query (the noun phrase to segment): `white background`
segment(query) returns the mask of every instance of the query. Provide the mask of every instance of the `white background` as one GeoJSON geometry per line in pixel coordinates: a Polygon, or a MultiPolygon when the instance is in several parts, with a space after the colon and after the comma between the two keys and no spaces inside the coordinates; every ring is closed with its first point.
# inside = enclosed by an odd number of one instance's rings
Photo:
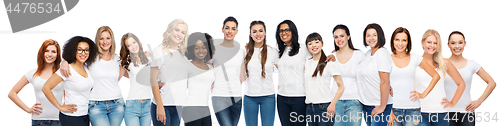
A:
{"type": "MultiPolygon", "coordinates": [[[[58,41],[62,47],[67,39],[77,35],[85,36],[94,40],[97,28],[105,25],[111,27],[114,32],[118,50],[114,53],[119,53],[120,39],[123,34],[130,32],[136,34],[143,43],[155,46],[161,43],[163,33],[172,20],[178,18],[185,20],[189,28],[188,32],[206,32],[218,39],[224,37],[221,31],[223,20],[228,16],[233,16],[239,21],[239,32],[235,39],[242,43],[248,42],[249,28],[250,21],[261,20],[266,23],[268,45],[276,47],[275,33],[277,24],[286,19],[292,20],[298,28],[300,42],[304,42],[307,35],[313,32],[321,34],[325,43],[324,47],[325,53],[333,50],[332,28],[338,24],[344,24],[348,26],[351,32],[351,37],[355,47],[364,51],[369,50],[362,45],[362,32],[368,23],[377,23],[381,25],[385,33],[386,41],[386,48],[390,48],[389,40],[394,29],[398,27],[405,27],[410,31],[413,43],[412,53],[422,54],[421,37],[427,29],[435,29],[440,33],[443,43],[443,56],[448,58],[451,54],[446,44],[449,33],[456,30],[464,32],[467,43],[464,54],[465,58],[472,59],[478,62],[495,80],[499,81],[499,70],[496,50],[500,45],[496,38],[499,34],[500,24],[498,2],[490,1],[417,1],[413,2],[391,1],[386,2],[370,1],[280,1],[251,1],[245,2],[223,1],[152,1],[144,2],[116,0],[102,1],[80,1],[80,2],[69,12],[51,21],[27,30],[16,33],[12,33],[6,11],[0,13],[0,38],[2,42],[0,52],[2,56],[0,64],[0,76],[2,81],[0,91],[0,99],[3,103],[0,108],[0,119],[3,125],[30,125],[31,116],[16,106],[7,96],[11,88],[28,70],[36,68],[36,53],[45,39],[53,39],[58,41]]],[[[476,114],[484,119],[481,123],[477,121],[477,125],[500,125],[492,120],[493,114],[500,112],[496,102],[499,97],[498,91],[495,90],[476,112],[491,112],[490,122],[485,123],[486,114],[476,114]]],[[[472,86],[472,100],[478,99],[487,85],[476,74],[472,86]]],[[[18,95],[29,107],[35,103],[35,98],[32,86],[28,84],[18,95]]],[[[122,94],[126,99],[129,86],[128,79],[120,80],[122,94]]],[[[242,112],[240,125],[244,125],[244,117],[242,112]]],[[[275,125],[280,125],[276,115],[275,125]]],[[[211,116],[215,122],[215,116],[211,116]]]]}

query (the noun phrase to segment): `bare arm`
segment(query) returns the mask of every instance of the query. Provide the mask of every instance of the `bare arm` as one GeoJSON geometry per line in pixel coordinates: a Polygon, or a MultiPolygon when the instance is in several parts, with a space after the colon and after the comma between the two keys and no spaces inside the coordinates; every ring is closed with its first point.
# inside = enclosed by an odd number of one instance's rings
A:
{"type": "Polygon", "coordinates": [[[67,61],[62,61],[60,66],[60,70],[62,75],[67,78],[68,77],[71,75],[69,65],[67,61]]]}
{"type": "Polygon", "coordinates": [[[39,103],[37,103],[30,108],[19,98],[17,94],[21,91],[23,87],[27,85],[29,82],[26,76],[22,76],[22,77],[14,86],[9,93],[8,96],[17,106],[26,112],[30,114],[33,113],[39,114],[41,113],[43,108],[38,105],[42,105],[39,103]]]}
{"type": "Polygon", "coordinates": [[[242,84],[246,79],[245,63],[243,61],[241,65],[240,76],[240,84],[242,84]]]}
{"type": "Polygon", "coordinates": [[[372,111],[372,117],[381,113],[384,111],[387,104],[388,99],[389,95],[390,83],[390,73],[386,72],[380,72],[379,70],[380,82],[380,92],[381,96],[380,105],[375,107],[372,111]]]}
{"type": "Polygon", "coordinates": [[[478,100],[473,101],[467,105],[467,106],[466,110],[471,112],[475,111],[475,109],[481,105],[492,92],[496,86],[496,83],[490,75],[482,68],[480,68],[480,69],[476,74],[482,78],[488,85],[483,93],[479,98],[478,100]]]}
{"type": "Polygon", "coordinates": [[[53,74],[46,82],[42,88],[42,90],[46,97],[56,108],[62,112],[70,112],[72,113],[77,111],[76,106],[77,108],[77,106],[73,104],[65,105],[67,104],[62,105],[58,102],[53,93],[51,90],[61,82],[64,80],[58,75],[57,74],[53,74]]]}
{"type": "Polygon", "coordinates": [[[334,75],[333,77],[335,80],[337,84],[338,88],[336,93],[330,104],[327,109],[328,115],[329,115],[331,119],[332,118],[334,117],[335,110],[335,106],[338,100],[339,100],[343,93],[345,89],[341,76],[342,75],[334,75]]]}
{"type": "Polygon", "coordinates": [[[121,80],[122,76],[127,77],[125,78],[129,78],[128,75],[127,70],[124,68],[120,66],[120,71],[118,80],[121,80]]]}
{"type": "Polygon", "coordinates": [[[439,75],[435,69],[431,66],[428,64],[426,60],[422,59],[422,60],[419,65],[419,67],[420,67],[427,72],[428,75],[432,77],[432,78],[431,82],[430,82],[428,87],[421,93],[420,93],[416,91],[412,91],[413,94],[411,95],[412,101],[416,101],[416,100],[425,98],[432,90],[435,86],[437,82],[441,79],[439,75]]]}
{"type": "Polygon", "coordinates": [[[160,88],[158,83],[158,79],[159,71],[160,71],[158,67],[151,67],[151,76],[150,81],[152,89],[152,91],[154,98],[156,102],[157,107],[156,109],[157,113],[156,118],[157,120],[163,122],[165,125],[166,123],[166,117],[164,109],[160,92],[160,88]]]}
{"type": "Polygon", "coordinates": [[[442,105],[443,103],[445,106],[444,108],[450,107],[450,108],[454,107],[462,95],[465,89],[465,83],[463,79],[458,71],[452,63],[447,59],[444,60],[447,68],[447,72],[450,77],[451,77],[458,87],[450,103],[448,100],[449,99],[443,98],[443,99],[442,105]]]}

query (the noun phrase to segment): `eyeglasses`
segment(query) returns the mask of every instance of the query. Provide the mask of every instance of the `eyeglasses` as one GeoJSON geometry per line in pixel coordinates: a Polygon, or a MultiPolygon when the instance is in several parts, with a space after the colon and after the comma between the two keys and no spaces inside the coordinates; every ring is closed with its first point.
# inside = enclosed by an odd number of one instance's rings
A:
{"type": "Polygon", "coordinates": [[[78,54],[83,54],[81,53],[89,54],[90,52],[90,50],[88,49],[84,49],[78,48],[77,51],[78,54]]]}
{"type": "Polygon", "coordinates": [[[289,29],[283,29],[285,30],[280,29],[279,32],[281,34],[286,34],[290,33],[291,30],[289,29]]]}

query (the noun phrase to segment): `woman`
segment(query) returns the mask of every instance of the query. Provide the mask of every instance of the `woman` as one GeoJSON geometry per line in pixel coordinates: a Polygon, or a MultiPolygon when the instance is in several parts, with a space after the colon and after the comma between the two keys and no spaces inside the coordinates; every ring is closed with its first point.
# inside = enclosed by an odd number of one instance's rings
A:
{"type": "Polygon", "coordinates": [[[73,74],[68,77],[64,77],[59,70],[48,79],[42,88],[43,92],[49,101],[60,111],[59,115],[59,119],[61,126],[89,126],[89,119],[88,110],[90,93],[94,85],[94,80],[88,69],[93,64],[96,59],[97,53],[97,48],[93,41],[88,38],[79,36],[72,37],[64,46],[62,56],[69,64],[70,70],[73,74]],[[62,104],[57,100],[53,91],[51,90],[61,84],[62,84],[64,91],[64,103],[62,104]]]}
{"type": "Polygon", "coordinates": [[[121,43],[120,55],[121,67],[127,70],[128,75],[130,80],[130,88],[125,106],[125,112],[124,119],[126,125],[135,126],[151,126],[151,117],[150,112],[151,108],[151,100],[152,96],[149,78],[147,78],[148,83],[142,83],[139,81],[140,77],[149,77],[149,73],[146,75],[139,75],[139,71],[143,69],[148,69],[150,61],[146,55],[143,48],[141,41],[132,33],[127,33],[122,36],[121,43]]]}
{"type": "MultiPolygon", "coordinates": [[[[423,59],[429,63],[429,65],[437,71],[441,79],[437,82],[435,86],[425,99],[420,99],[420,101],[422,120],[420,124],[422,126],[446,126],[450,124],[446,118],[450,118],[447,116],[448,110],[445,108],[453,108],[456,104],[460,98],[465,88],[464,81],[457,70],[454,66],[449,60],[442,57],[441,39],[439,33],[432,29],[428,29],[424,34],[421,41],[424,50],[423,59]],[[450,76],[458,86],[454,95],[450,103],[446,98],[444,82],[444,76],[450,76]]],[[[415,78],[417,85],[417,91],[422,92],[428,88],[431,81],[431,77],[421,68],[416,70],[415,74],[415,78]]]]}
{"type": "MultiPolygon", "coordinates": [[[[458,120],[450,120],[450,126],[458,126],[462,125],[471,126],[475,125],[475,115],[474,113],[475,109],[481,105],[491,93],[496,86],[496,84],[492,77],[476,62],[472,60],[465,59],[462,54],[466,45],[465,37],[462,33],[458,31],[453,31],[449,36],[448,42],[448,46],[452,54],[448,60],[457,68],[466,85],[466,87],[462,96],[458,101],[454,107],[449,109],[449,117],[458,117],[458,120]],[[470,91],[471,89],[472,78],[475,73],[482,78],[488,85],[483,93],[478,100],[471,101],[470,91]]],[[[445,83],[446,95],[448,99],[452,99],[455,93],[455,91],[458,87],[455,85],[455,81],[446,75],[444,83],[445,83]]]]}
{"type": "Polygon", "coordinates": [[[421,99],[425,98],[436,84],[440,78],[439,74],[420,56],[410,53],[412,47],[412,43],[409,31],[405,28],[399,27],[393,32],[391,39],[391,50],[393,54],[391,55],[393,63],[392,64],[392,69],[390,77],[391,86],[393,90],[393,103],[392,114],[393,120],[389,120],[389,124],[393,124],[396,126],[417,126],[421,120],[420,104],[418,99],[421,98],[421,99]],[[424,92],[420,93],[416,91],[415,86],[415,71],[418,67],[422,68],[428,75],[432,77],[429,85],[424,92]]]}
{"type": "MultiPolygon", "coordinates": [[[[44,41],[38,52],[37,59],[37,68],[29,71],[16,83],[9,93],[9,97],[15,104],[26,112],[32,115],[32,126],[60,126],[58,109],[55,106],[51,104],[42,92],[42,88],[45,83],[49,77],[59,69],[59,65],[61,61],[61,55],[60,57],[61,50],[59,45],[57,41],[51,39],[44,41]],[[36,104],[31,107],[27,106],[17,95],[26,84],[31,83],[34,87],[36,99],[36,104]]],[[[61,103],[63,96],[63,86],[56,86],[52,91],[57,101],[61,103]]]]}
{"type": "MultiPolygon", "coordinates": [[[[332,54],[337,58],[338,68],[342,76],[342,80],[344,83],[345,89],[343,94],[340,98],[338,102],[336,103],[335,114],[336,115],[335,126],[360,126],[362,117],[358,117],[358,113],[362,112],[363,107],[359,100],[359,96],[356,77],[356,72],[357,68],[360,63],[365,57],[363,52],[355,48],[354,47],[351,40],[350,32],[347,26],[340,24],[335,26],[332,32],[335,44],[335,52],[332,54]]],[[[336,92],[337,87],[333,86],[331,93],[336,92]]]]}
{"type": "MultiPolygon", "coordinates": [[[[89,107],[89,111],[88,109],[90,120],[92,125],[97,126],[120,126],[124,117],[125,105],[118,82],[123,75],[125,71],[121,66],[120,68],[119,56],[115,54],[116,45],[113,32],[110,27],[106,26],[101,26],[97,31],[95,40],[98,50],[98,59],[92,67],[88,67],[93,77],[95,84],[91,92],[90,96],[89,107]]],[[[67,77],[65,73],[71,74],[68,70],[67,62],[63,62],[61,69],[63,76],[67,77]]]]}
{"type": "Polygon", "coordinates": [[[335,124],[334,117],[336,107],[336,103],[340,98],[344,91],[344,86],[340,72],[338,68],[337,63],[325,63],[326,57],[322,49],[323,43],[321,36],[317,33],[313,33],[308,35],[306,39],[306,43],[308,51],[312,54],[312,58],[306,61],[304,73],[305,87],[306,101],[305,99],[307,117],[314,117],[314,119],[308,122],[308,126],[331,126],[335,124]],[[338,87],[333,96],[330,92],[330,83],[333,76],[338,87]],[[321,116],[321,118],[316,119],[317,116],[321,116]]]}
{"type": "Polygon", "coordinates": [[[385,39],[383,31],[380,25],[375,23],[367,25],[363,33],[364,39],[364,45],[370,47],[371,49],[367,51],[363,60],[358,66],[356,77],[357,77],[360,99],[360,101],[363,105],[363,111],[366,121],[367,126],[383,126],[387,125],[386,116],[389,116],[392,108],[392,98],[389,94],[390,84],[389,80],[391,69],[391,65],[392,61],[389,53],[387,49],[383,47],[385,44],[385,39]]]}
{"type": "Polygon", "coordinates": [[[210,92],[211,86],[215,79],[215,76],[213,71],[213,67],[206,62],[212,59],[214,53],[214,49],[212,37],[209,34],[196,32],[190,35],[188,41],[188,46],[187,50],[186,55],[189,60],[192,60],[188,67],[188,94],[185,105],[183,109],[183,119],[185,123],[185,126],[212,126],[211,117],[209,106],[209,102],[210,92]]]}
{"type": "Polygon", "coordinates": [[[180,19],[174,19],[168,26],[167,30],[164,32],[163,37],[162,44],[154,49],[153,56],[153,60],[151,64],[151,87],[154,98],[151,107],[151,116],[154,126],[179,126],[182,112],[182,107],[185,102],[187,90],[188,66],[189,62],[185,58],[184,54],[186,50],[188,34],[187,33],[188,28],[186,23],[180,19]],[[163,85],[159,85],[157,80],[161,81],[163,85]]]}
{"type": "Polygon", "coordinates": [[[307,51],[307,47],[303,44],[299,44],[298,39],[298,34],[297,29],[295,25],[291,20],[285,20],[279,24],[276,33],[276,38],[279,50],[279,58],[277,64],[278,69],[279,73],[279,83],[277,99],[277,104],[278,114],[280,119],[281,125],[288,126],[305,126],[307,122],[301,121],[293,120],[292,116],[305,116],[306,108],[305,100],[304,79],[304,65],[307,58],[311,57],[311,54],[307,51]]]}
{"type": "Polygon", "coordinates": [[[250,25],[250,31],[249,42],[246,48],[246,54],[244,62],[246,77],[246,81],[243,101],[245,121],[247,126],[257,126],[258,122],[258,115],[260,107],[262,126],[271,126],[274,124],[275,110],[275,101],[274,85],[272,77],[274,66],[276,63],[278,58],[278,54],[276,50],[266,44],[266,30],[264,22],[260,21],[253,21],[250,25]]]}

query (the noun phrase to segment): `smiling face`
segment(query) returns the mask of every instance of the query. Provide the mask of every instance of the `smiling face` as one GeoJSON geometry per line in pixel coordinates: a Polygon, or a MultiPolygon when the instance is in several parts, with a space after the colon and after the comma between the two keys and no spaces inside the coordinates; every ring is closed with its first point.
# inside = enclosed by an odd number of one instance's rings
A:
{"type": "Polygon", "coordinates": [[[51,45],[47,46],[47,47],[44,54],[44,58],[45,62],[49,64],[54,63],[54,62],[57,58],[57,53],[58,55],[57,49],[55,45],[51,45]]]}
{"type": "Polygon", "coordinates": [[[371,28],[367,30],[366,33],[366,37],[365,35],[366,40],[366,44],[372,48],[375,48],[377,46],[378,38],[377,31],[375,29],[371,28]]]}
{"type": "Polygon", "coordinates": [[[279,35],[282,41],[286,43],[288,45],[290,45],[292,37],[292,34],[290,28],[288,24],[284,23],[285,24],[281,24],[279,30],[279,32],[280,30],[279,35]]]}
{"type": "Polygon", "coordinates": [[[307,48],[312,55],[315,55],[320,54],[323,44],[324,43],[318,40],[314,40],[312,41],[307,43],[307,48]]]}
{"type": "Polygon", "coordinates": [[[237,26],[237,24],[236,23],[232,21],[227,21],[229,22],[226,22],[223,29],[222,30],[223,34],[224,32],[224,39],[229,40],[234,40],[235,35],[238,33],[237,26]]]}
{"type": "Polygon", "coordinates": [[[396,49],[396,53],[404,53],[402,54],[406,53],[407,48],[408,44],[408,35],[407,37],[406,33],[397,33],[394,38],[394,48],[396,49]]]}
{"type": "Polygon", "coordinates": [[[204,43],[200,40],[198,40],[195,45],[194,50],[195,58],[201,60],[203,60],[207,54],[207,48],[204,43]]]}
{"type": "Polygon", "coordinates": [[[131,37],[129,37],[125,42],[126,45],[125,45],[131,54],[132,53],[137,54],[139,51],[139,44],[136,40],[131,37]]]}
{"type": "Polygon", "coordinates": [[[448,44],[448,46],[453,55],[458,55],[456,56],[462,55],[464,48],[466,45],[466,43],[463,36],[459,34],[453,34],[452,36],[451,34],[448,44]]]}
{"type": "Polygon", "coordinates": [[[89,47],[88,43],[84,42],[80,42],[78,45],[76,53],[76,57],[78,62],[83,63],[88,59],[90,51],[89,52],[89,47]]]}
{"type": "Polygon", "coordinates": [[[171,31],[171,35],[170,37],[172,42],[177,45],[181,43],[184,39],[187,33],[187,26],[184,24],[181,23],[179,24],[171,31]]]}
{"type": "Polygon", "coordinates": [[[348,45],[348,41],[350,37],[351,36],[347,35],[345,30],[343,29],[338,29],[334,31],[334,40],[336,45],[340,48],[347,47],[348,45]]]}
{"type": "Polygon", "coordinates": [[[254,42],[257,44],[259,43],[259,44],[263,42],[266,36],[266,31],[264,30],[264,26],[261,24],[256,24],[251,27],[251,36],[254,42]]]}
{"type": "Polygon", "coordinates": [[[425,53],[431,54],[431,55],[435,53],[437,51],[438,45],[437,38],[433,35],[428,36],[423,42],[422,40],[422,45],[425,53]]]}
{"type": "Polygon", "coordinates": [[[109,51],[111,47],[112,41],[111,34],[107,31],[103,31],[101,34],[101,35],[99,39],[99,45],[103,52],[104,51],[109,51]]]}

